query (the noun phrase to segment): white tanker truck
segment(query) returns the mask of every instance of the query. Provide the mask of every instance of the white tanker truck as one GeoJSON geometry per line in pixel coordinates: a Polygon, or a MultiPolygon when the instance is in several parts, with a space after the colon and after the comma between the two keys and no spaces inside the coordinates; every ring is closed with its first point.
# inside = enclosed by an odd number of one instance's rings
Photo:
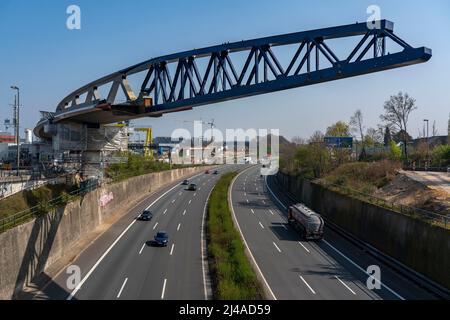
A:
{"type": "Polygon", "coordinates": [[[313,211],[304,205],[302,204],[297,204],[289,207],[288,212],[288,223],[296,229],[301,235],[304,239],[309,240],[321,240],[323,237],[323,233],[324,221],[320,214],[313,211]]]}

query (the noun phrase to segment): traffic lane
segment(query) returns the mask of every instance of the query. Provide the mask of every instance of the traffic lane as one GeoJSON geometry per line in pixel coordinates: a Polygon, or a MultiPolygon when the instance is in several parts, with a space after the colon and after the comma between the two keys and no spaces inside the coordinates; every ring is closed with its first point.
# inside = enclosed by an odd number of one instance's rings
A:
{"type": "Polygon", "coordinates": [[[176,234],[175,245],[173,250],[172,259],[163,282],[164,295],[163,299],[184,300],[205,300],[208,290],[205,283],[207,277],[206,268],[203,270],[204,264],[207,264],[207,257],[202,254],[202,228],[205,222],[203,220],[209,196],[217,182],[223,174],[236,170],[240,170],[240,166],[224,166],[218,175],[211,174],[206,176],[206,181],[201,182],[197,195],[197,201],[193,202],[185,214],[182,219],[181,225],[179,224],[181,232],[177,231],[176,234]]]}
{"type": "MultiPolygon", "coordinates": [[[[77,299],[115,299],[124,279],[128,278],[127,285],[127,290],[134,281],[129,275],[143,272],[138,270],[145,269],[144,265],[136,261],[142,254],[141,250],[143,244],[147,243],[151,238],[161,220],[172,215],[175,209],[182,201],[176,198],[183,197],[185,187],[178,183],[173,190],[166,194],[149,208],[154,214],[152,221],[142,221],[136,220],[132,227],[123,236],[120,240],[96,268],[74,297],[77,299]]],[[[135,219],[142,211],[134,212],[135,219]]],[[[120,297],[126,297],[128,290],[120,297]]],[[[201,176],[192,181],[203,178],[201,176]]]]}
{"type": "Polygon", "coordinates": [[[160,223],[161,227],[168,232],[170,237],[168,246],[164,248],[150,246],[145,249],[144,264],[149,266],[141,275],[137,274],[136,281],[141,288],[138,294],[138,299],[204,299],[201,246],[201,223],[203,215],[203,208],[209,193],[217,180],[218,176],[213,177],[206,175],[199,182],[198,191],[186,191],[187,198],[179,202],[179,206],[173,206],[173,210],[167,214],[168,218],[160,223]],[[150,252],[157,252],[157,256],[150,256],[150,252]]]}
{"type": "MultiPolygon", "coordinates": [[[[311,243],[314,249],[326,256],[330,256],[349,271],[364,284],[367,282],[368,276],[366,272],[368,266],[378,266],[381,271],[382,278],[381,282],[387,286],[380,289],[371,290],[379,295],[384,299],[405,299],[409,300],[420,299],[436,299],[435,295],[422,288],[414,282],[409,280],[375,257],[370,254],[363,248],[358,246],[346,239],[334,230],[327,227],[325,222],[325,241],[311,243]]],[[[271,190],[283,204],[285,206],[293,204],[293,201],[282,193],[274,182],[274,177],[268,177],[268,182],[271,190]]],[[[284,216],[286,216],[286,211],[276,199],[273,200],[284,216]]],[[[368,290],[366,284],[363,289],[368,290]]],[[[269,196],[273,197],[269,191],[269,196]]]]}
{"type": "Polygon", "coordinates": [[[314,289],[316,295],[322,299],[377,299],[378,297],[370,292],[365,292],[361,289],[362,284],[358,281],[343,267],[327,257],[323,257],[318,253],[313,250],[308,242],[302,240],[296,231],[291,228],[282,217],[277,214],[272,216],[269,211],[276,212],[277,209],[268,204],[262,208],[254,209],[256,219],[258,219],[258,224],[261,224],[267,232],[271,233],[274,242],[286,256],[286,259],[291,267],[292,272],[296,272],[304,278],[314,289]]]}
{"type": "MultiPolygon", "coordinates": [[[[153,202],[170,189],[180,185],[180,181],[178,181],[153,194],[136,205],[127,213],[116,222],[110,226],[95,239],[77,256],[71,264],[80,268],[82,279],[86,274],[92,268],[102,255],[139,214],[153,202]]],[[[51,282],[44,286],[42,290],[48,299],[66,299],[72,290],[67,288],[67,281],[70,275],[65,272],[67,267],[59,272],[52,280],[51,282]],[[53,288],[66,288],[67,293],[53,288]]]]}
{"type": "Polygon", "coordinates": [[[196,214],[197,210],[196,206],[206,201],[204,191],[208,192],[208,185],[212,188],[217,176],[213,175],[205,175],[190,181],[198,184],[198,191],[181,191],[168,197],[165,203],[167,207],[153,224],[153,234],[162,229],[168,232],[170,237],[168,247],[162,248],[152,246],[148,236],[144,235],[140,240],[147,243],[139,251],[143,251],[137,261],[128,261],[127,273],[133,276],[122,275],[118,276],[128,280],[120,299],[199,299],[203,299],[203,278],[201,266],[200,233],[190,232],[189,224],[201,226],[201,215],[196,214]],[[172,266],[185,266],[182,268],[178,267],[176,275],[172,277],[166,271],[172,266]],[[170,290],[169,285],[177,282],[179,290],[170,290]],[[194,253],[179,259],[180,252],[194,253]],[[192,211],[194,217],[188,217],[192,211]]]}
{"type": "Polygon", "coordinates": [[[306,281],[311,282],[310,286],[317,288],[313,291],[323,299],[379,299],[378,295],[367,289],[359,279],[354,277],[350,272],[334,259],[315,248],[315,242],[303,241],[297,231],[288,225],[286,217],[274,204],[267,194],[264,189],[263,179],[259,177],[259,170],[257,168],[248,172],[248,178],[251,182],[247,187],[247,195],[250,200],[250,205],[257,205],[258,209],[254,209],[256,216],[266,228],[274,235],[279,246],[285,253],[288,259],[292,265],[297,265],[296,270],[301,273],[306,281]]]}
{"type": "MultiPolygon", "coordinates": [[[[327,264],[319,263],[311,257],[310,253],[300,248],[299,237],[286,226],[285,222],[279,215],[276,208],[270,205],[271,201],[263,196],[257,181],[254,177],[255,168],[243,174],[241,192],[242,196],[236,193],[232,200],[240,208],[235,210],[247,241],[256,259],[261,261],[260,267],[263,271],[276,296],[280,299],[368,299],[367,295],[361,293],[355,294],[358,289],[348,290],[349,285],[345,283],[348,275],[344,270],[340,270],[327,264]],[[274,254],[278,259],[273,261],[274,254]]],[[[239,177],[236,181],[236,191],[239,192],[239,177]]]]}
{"type": "Polygon", "coordinates": [[[282,252],[278,250],[271,238],[262,234],[263,230],[254,220],[251,216],[253,214],[247,206],[246,200],[240,191],[233,188],[232,193],[232,204],[235,215],[246,242],[252,254],[268,283],[276,298],[285,300],[294,299],[312,299],[315,297],[310,293],[300,288],[299,278],[289,271],[291,269],[282,256],[282,252]]]}

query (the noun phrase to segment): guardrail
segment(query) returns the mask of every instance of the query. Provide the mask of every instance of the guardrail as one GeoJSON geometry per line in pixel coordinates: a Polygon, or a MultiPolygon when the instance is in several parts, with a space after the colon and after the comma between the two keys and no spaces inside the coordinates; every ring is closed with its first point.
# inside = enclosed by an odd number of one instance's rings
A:
{"type": "Polygon", "coordinates": [[[421,219],[439,225],[443,226],[445,228],[450,228],[450,218],[446,215],[433,212],[422,209],[416,207],[408,206],[388,201],[384,199],[368,194],[343,186],[323,181],[320,181],[319,185],[337,192],[343,193],[350,196],[353,196],[361,200],[366,201],[375,205],[383,207],[412,217],[421,219]]]}
{"type": "Polygon", "coordinates": [[[51,200],[42,202],[35,206],[28,209],[15,214],[4,218],[0,220],[0,233],[40,216],[43,215],[60,206],[71,202],[77,198],[85,194],[94,190],[98,187],[98,183],[87,183],[86,185],[78,189],[66,194],[60,196],[51,200]]]}

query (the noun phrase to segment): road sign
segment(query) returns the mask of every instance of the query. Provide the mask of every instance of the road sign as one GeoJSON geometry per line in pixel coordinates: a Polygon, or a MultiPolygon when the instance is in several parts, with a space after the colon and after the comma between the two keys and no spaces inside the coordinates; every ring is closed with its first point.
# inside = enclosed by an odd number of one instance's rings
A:
{"type": "Polygon", "coordinates": [[[325,137],[324,140],[325,144],[330,147],[337,148],[351,149],[353,146],[353,137],[325,137]]]}

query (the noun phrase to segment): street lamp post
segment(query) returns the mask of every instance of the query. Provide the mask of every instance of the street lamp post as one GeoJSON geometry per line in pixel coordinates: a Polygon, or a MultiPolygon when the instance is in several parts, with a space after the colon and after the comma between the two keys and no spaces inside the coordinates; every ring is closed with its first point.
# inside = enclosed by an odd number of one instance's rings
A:
{"type": "Polygon", "coordinates": [[[19,118],[20,116],[20,89],[16,86],[11,86],[11,89],[17,91],[17,96],[16,115],[16,125],[17,149],[17,159],[16,157],[17,165],[17,176],[21,175],[20,174],[20,130],[19,126],[20,122],[19,118]]]}

